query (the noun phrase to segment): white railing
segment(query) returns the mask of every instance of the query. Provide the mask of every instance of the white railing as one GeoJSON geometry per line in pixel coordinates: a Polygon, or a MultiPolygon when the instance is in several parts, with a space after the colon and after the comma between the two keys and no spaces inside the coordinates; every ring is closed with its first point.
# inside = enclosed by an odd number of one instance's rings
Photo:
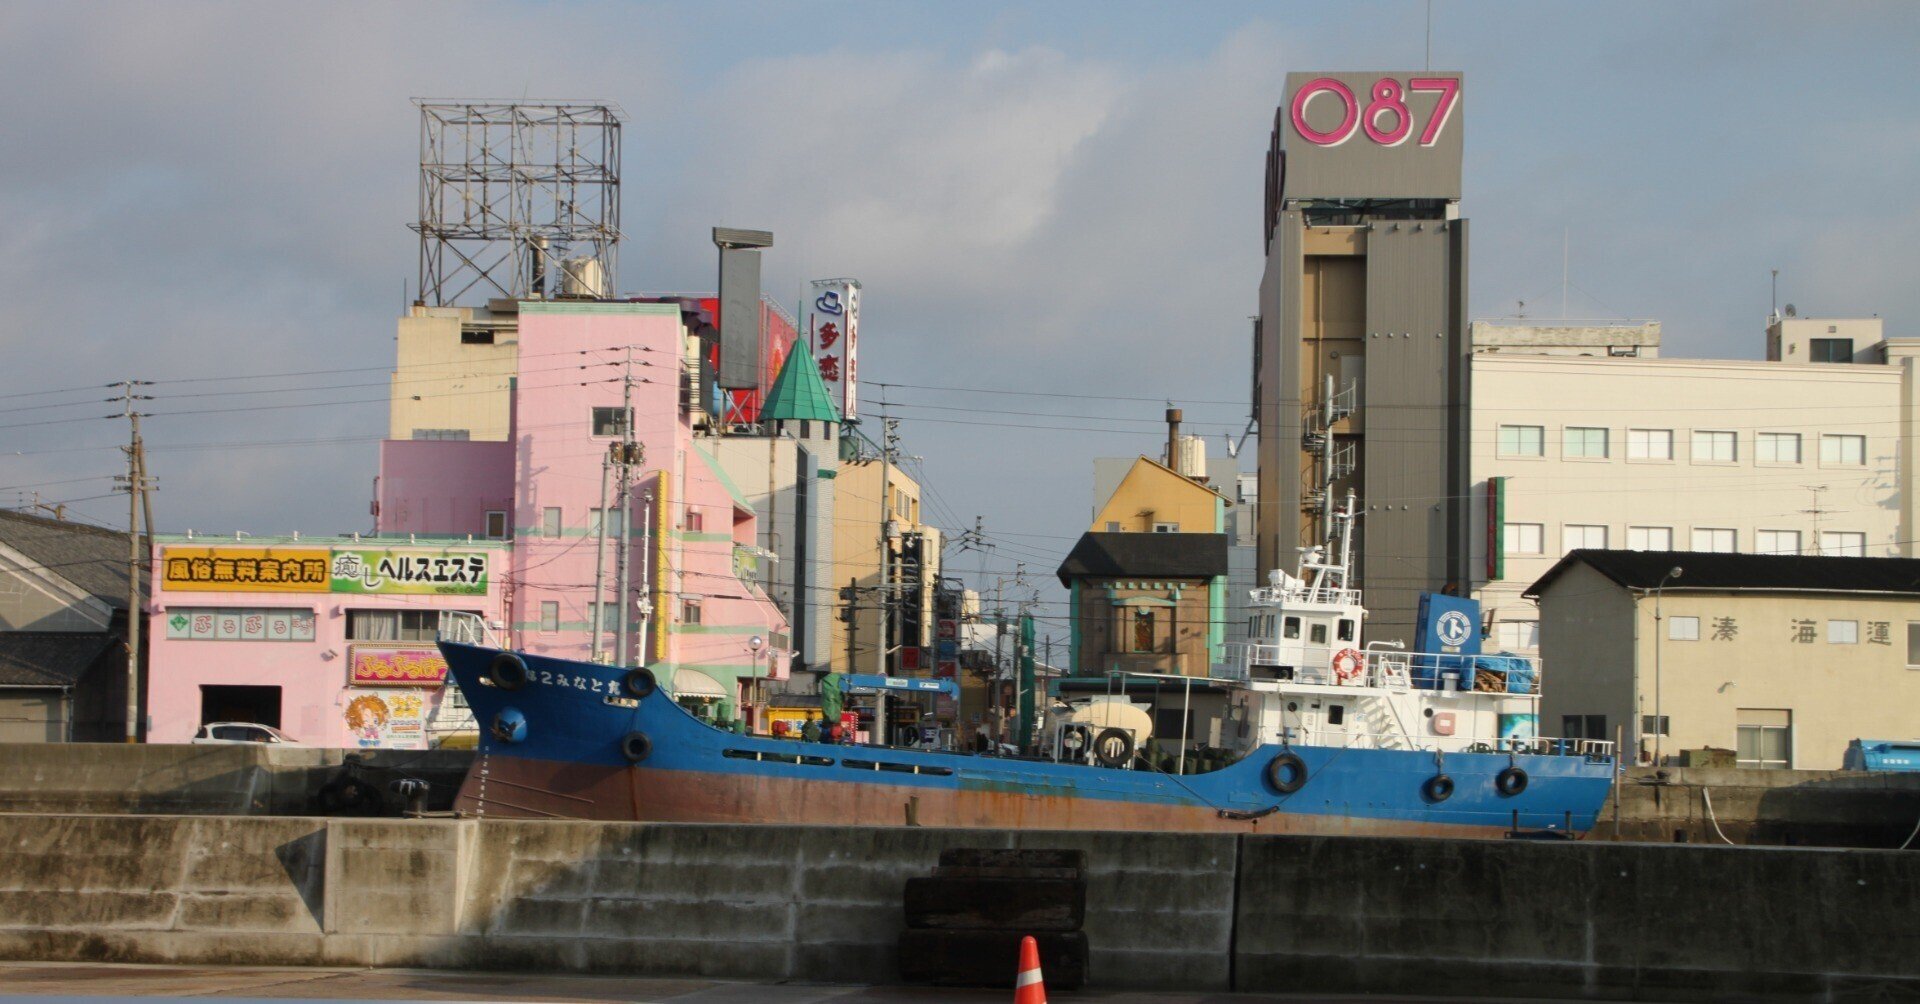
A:
{"type": "Polygon", "coordinates": [[[437,636],[439,640],[472,645],[494,647],[504,647],[495,637],[483,617],[468,611],[441,611],[437,636]]]}
{"type": "Polygon", "coordinates": [[[1414,688],[1539,696],[1542,676],[1537,658],[1505,655],[1466,656],[1442,653],[1412,653],[1380,648],[1358,649],[1346,646],[1237,642],[1226,645],[1224,662],[1210,666],[1210,677],[1229,681],[1281,680],[1284,669],[1291,669],[1290,683],[1403,690],[1414,688]]]}

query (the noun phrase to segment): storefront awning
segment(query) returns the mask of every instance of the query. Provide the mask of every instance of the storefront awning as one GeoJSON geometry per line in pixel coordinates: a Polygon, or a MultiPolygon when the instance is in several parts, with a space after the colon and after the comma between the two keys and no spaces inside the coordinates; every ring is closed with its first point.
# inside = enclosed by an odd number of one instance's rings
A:
{"type": "Polygon", "coordinates": [[[730,696],[713,677],[701,671],[683,668],[675,669],[672,680],[672,689],[677,700],[694,699],[726,700],[730,696]]]}

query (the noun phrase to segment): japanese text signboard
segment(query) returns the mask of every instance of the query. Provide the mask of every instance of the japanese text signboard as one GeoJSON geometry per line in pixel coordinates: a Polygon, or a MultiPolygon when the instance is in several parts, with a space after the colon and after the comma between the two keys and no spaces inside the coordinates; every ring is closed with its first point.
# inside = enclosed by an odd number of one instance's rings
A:
{"type": "Polygon", "coordinates": [[[354,646],[351,656],[350,683],[354,685],[387,686],[438,686],[444,684],[448,670],[446,663],[436,649],[386,649],[354,646]]]}
{"type": "Polygon", "coordinates": [[[162,549],[161,588],[169,591],[374,594],[389,595],[485,595],[488,588],[489,553],[481,550],[268,548],[194,547],[169,546],[162,549]]]}
{"type": "Polygon", "coordinates": [[[811,284],[811,298],[806,308],[806,337],[816,357],[821,377],[843,417],[849,420],[856,417],[857,381],[857,349],[860,283],[855,279],[814,280],[811,284]]]}

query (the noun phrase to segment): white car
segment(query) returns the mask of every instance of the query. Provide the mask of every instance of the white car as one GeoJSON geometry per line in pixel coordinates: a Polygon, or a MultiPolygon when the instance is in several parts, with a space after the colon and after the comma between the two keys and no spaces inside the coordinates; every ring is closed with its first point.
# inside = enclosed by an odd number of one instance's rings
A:
{"type": "Polygon", "coordinates": [[[235,722],[206,723],[196,733],[191,742],[195,744],[275,744],[298,745],[293,739],[275,728],[255,723],[235,722]]]}

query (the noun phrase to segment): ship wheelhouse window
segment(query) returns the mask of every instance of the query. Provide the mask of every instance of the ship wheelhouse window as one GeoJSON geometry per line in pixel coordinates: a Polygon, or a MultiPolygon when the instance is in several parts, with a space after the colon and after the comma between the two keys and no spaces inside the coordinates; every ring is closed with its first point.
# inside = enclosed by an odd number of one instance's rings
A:
{"type": "Polygon", "coordinates": [[[1310,626],[1310,644],[1323,645],[1327,643],[1328,635],[1328,625],[1324,622],[1317,621],[1310,626]]]}
{"type": "Polygon", "coordinates": [[[1344,723],[1344,706],[1337,704],[1330,704],[1327,709],[1327,713],[1326,720],[1328,725],[1340,725],[1344,723]]]}
{"type": "Polygon", "coordinates": [[[1343,618],[1338,621],[1338,629],[1337,634],[1338,640],[1345,642],[1353,641],[1355,637],[1355,621],[1343,618]]]}
{"type": "Polygon", "coordinates": [[[1288,639],[1298,639],[1301,634],[1301,621],[1299,617],[1295,616],[1289,616],[1284,618],[1284,637],[1288,639]]]}

